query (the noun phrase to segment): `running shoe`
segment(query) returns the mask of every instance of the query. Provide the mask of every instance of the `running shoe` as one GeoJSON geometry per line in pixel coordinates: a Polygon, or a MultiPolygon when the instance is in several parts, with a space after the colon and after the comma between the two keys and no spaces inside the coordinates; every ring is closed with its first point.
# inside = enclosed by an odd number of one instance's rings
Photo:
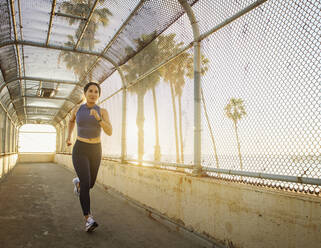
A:
{"type": "Polygon", "coordinates": [[[74,185],[74,192],[76,196],[79,196],[80,194],[80,187],[79,189],[78,185],[80,181],[78,177],[77,177],[72,180],[72,181],[74,185]]]}
{"type": "Polygon", "coordinates": [[[95,221],[91,216],[89,216],[86,221],[85,228],[86,232],[90,232],[94,231],[95,228],[98,227],[98,223],[96,222],[95,221]]]}

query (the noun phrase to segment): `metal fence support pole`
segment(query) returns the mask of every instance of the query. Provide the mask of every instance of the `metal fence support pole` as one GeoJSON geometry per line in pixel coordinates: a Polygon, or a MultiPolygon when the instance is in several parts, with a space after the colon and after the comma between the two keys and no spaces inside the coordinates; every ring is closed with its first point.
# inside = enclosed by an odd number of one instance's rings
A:
{"type": "Polygon", "coordinates": [[[199,39],[200,35],[199,27],[193,11],[191,7],[186,0],[178,0],[181,5],[184,9],[189,18],[192,27],[194,40],[193,44],[194,48],[194,167],[193,174],[197,175],[201,175],[202,170],[201,161],[201,75],[200,71],[201,51],[201,47],[199,39]]]}

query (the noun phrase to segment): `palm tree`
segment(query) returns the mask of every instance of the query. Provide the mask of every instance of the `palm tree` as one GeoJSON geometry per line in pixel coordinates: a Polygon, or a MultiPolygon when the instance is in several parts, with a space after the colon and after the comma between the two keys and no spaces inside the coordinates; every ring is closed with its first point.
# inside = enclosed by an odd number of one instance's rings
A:
{"type": "MultiPolygon", "coordinates": [[[[173,109],[173,117],[174,123],[176,155],[176,162],[179,163],[180,161],[179,152],[180,154],[179,147],[178,135],[177,124],[177,117],[175,97],[175,84],[177,84],[177,81],[181,80],[181,77],[184,76],[184,73],[179,73],[179,71],[182,67],[178,66],[183,58],[187,56],[187,53],[184,53],[179,56],[175,58],[164,66],[159,70],[164,81],[169,83],[171,92],[172,105],[173,109]]],[[[159,45],[161,52],[161,57],[166,58],[178,52],[181,48],[184,43],[176,43],[175,38],[176,34],[170,34],[166,36],[159,36],[159,45]]]]}
{"type": "MultiPolygon", "coordinates": [[[[174,60],[167,64],[163,67],[161,69],[161,73],[163,78],[165,82],[168,82],[170,86],[172,103],[174,120],[174,124],[176,151],[176,162],[178,163],[184,159],[180,160],[179,152],[180,154],[179,147],[178,133],[177,126],[177,115],[176,108],[175,93],[177,85],[182,84],[180,82],[184,81],[184,72],[180,69],[184,68],[179,65],[181,62],[181,58],[185,57],[185,54],[182,54],[174,59],[174,60]]],[[[181,146],[181,150],[182,152],[182,148],[181,146]]]]}
{"type": "Polygon", "coordinates": [[[236,135],[237,142],[238,152],[240,163],[240,169],[243,170],[242,158],[241,155],[239,138],[237,124],[238,120],[241,120],[247,114],[244,107],[243,102],[244,101],[240,98],[236,99],[237,98],[231,98],[230,101],[225,108],[225,113],[227,117],[233,121],[235,131],[236,135]]]}
{"type": "MultiPolygon", "coordinates": [[[[174,95],[178,96],[179,126],[180,148],[180,162],[184,163],[184,149],[182,127],[182,96],[183,90],[185,86],[185,75],[189,78],[194,78],[194,70],[193,55],[187,52],[184,52],[169,63],[161,69],[163,77],[165,81],[170,83],[171,88],[172,98],[174,113],[174,121],[176,140],[176,147],[178,148],[177,134],[176,106],[175,102],[174,95]],[[173,88],[175,93],[173,95],[173,88]]],[[[203,54],[201,57],[201,75],[204,75],[208,69],[207,65],[209,61],[203,54]]],[[[174,45],[172,45],[172,52],[176,53],[180,50],[183,43],[176,44],[174,40],[173,41],[174,45]]],[[[177,162],[179,162],[179,152],[177,152],[177,162]]]]}
{"type": "MultiPolygon", "coordinates": [[[[160,75],[158,71],[156,71],[141,80],[128,88],[128,91],[137,95],[137,113],[136,122],[138,129],[138,159],[139,161],[143,160],[144,150],[144,123],[145,119],[144,114],[144,97],[147,91],[151,89],[153,90],[154,108],[156,127],[156,142],[154,154],[155,160],[160,160],[160,151],[158,129],[158,123],[157,108],[155,88],[160,80],[160,75]]],[[[149,70],[152,65],[158,64],[159,60],[159,54],[158,43],[156,39],[155,41],[150,44],[137,54],[122,67],[122,68],[126,74],[125,77],[127,82],[130,83],[132,82],[149,70]]],[[[136,45],[139,47],[143,47],[155,34],[154,33],[147,35],[143,35],[138,39],[135,40],[136,45]]],[[[125,51],[129,54],[133,54],[133,47],[127,47],[125,51]]]]}
{"type": "MultiPolygon", "coordinates": [[[[89,23],[80,43],[80,47],[93,51],[95,43],[97,43],[100,41],[95,40],[95,35],[99,25],[107,26],[109,22],[108,17],[113,15],[107,8],[95,8],[93,14],[89,23]]],[[[60,6],[61,10],[66,13],[71,15],[80,16],[87,19],[89,15],[95,1],[96,0],[71,0],[63,2],[60,6]]],[[[81,21],[77,29],[76,34],[78,40],[84,27],[87,22],[81,21]]],[[[73,18],[69,18],[69,24],[72,25],[77,21],[73,18]]],[[[105,0],[100,0],[97,2],[101,5],[104,4],[105,0]]]]}
{"type": "Polygon", "coordinates": [[[155,143],[154,156],[154,160],[156,161],[160,161],[161,157],[161,153],[159,141],[159,133],[158,116],[157,104],[156,93],[156,89],[155,91],[156,85],[153,85],[152,89],[153,99],[154,106],[155,124],[155,143]]]}
{"type": "MultiPolygon", "coordinates": [[[[79,45],[82,48],[93,52],[95,44],[100,43],[96,38],[95,40],[95,35],[98,29],[99,25],[107,26],[109,22],[109,16],[112,16],[112,13],[106,8],[95,8],[92,17],[82,38],[79,45]]],[[[88,70],[95,60],[93,56],[82,54],[78,54],[65,51],[61,51],[58,58],[58,64],[62,58],[65,63],[66,63],[67,69],[73,70],[75,74],[80,78],[83,73],[88,70]]],[[[89,16],[94,0],[73,0],[69,1],[61,2],[60,8],[63,12],[69,14],[79,16],[86,18],[89,16]]],[[[77,41],[80,37],[82,31],[86,22],[82,21],[76,31],[75,40],[72,35],[68,35],[68,41],[64,44],[69,47],[75,47],[77,41]]],[[[74,24],[76,20],[73,18],[68,18],[70,26],[74,24]]],[[[103,4],[106,0],[99,0],[99,4],[103,4]]],[[[92,72],[89,75],[89,80],[92,80],[92,72]]]]}
{"type": "MultiPolygon", "coordinates": [[[[58,63],[59,65],[62,59],[65,63],[68,70],[73,70],[74,74],[78,76],[78,78],[85,72],[89,69],[94,62],[96,58],[90,55],[75,53],[67,51],[61,51],[59,54],[58,59],[58,63]]],[[[72,36],[68,34],[68,37],[69,41],[65,43],[66,46],[73,47],[76,43],[72,36]]],[[[91,82],[92,78],[92,70],[89,74],[89,79],[91,82]]]]}

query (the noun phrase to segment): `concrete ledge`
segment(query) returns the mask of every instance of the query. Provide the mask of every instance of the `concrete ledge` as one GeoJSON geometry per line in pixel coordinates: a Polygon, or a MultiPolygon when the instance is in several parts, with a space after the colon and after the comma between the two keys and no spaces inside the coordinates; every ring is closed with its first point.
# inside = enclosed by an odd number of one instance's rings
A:
{"type": "MultiPolygon", "coordinates": [[[[97,180],[102,184],[137,202],[148,209],[152,209],[188,230],[199,234],[228,247],[248,248],[283,247],[319,247],[321,240],[321,217],[320,213],[321,201],[320,197],[300,193],[288,192],[238,183],[229,182],[206,177],[195,177],[183,173],[131,165],[124,165],[103,160],[97,180]]],[[[71,155],[55,155],[55,161],[73,170],[71,155]]]]}
{"type": "Polygon", "coordinates": [[[18,162],[25,163],[31,162],[34,163],[41,162],[39,163],[52,162],[54,161],[55,153],[19,153],[18,156],[18,162]]]}
{"type": "Polygon", "coordinates": [[[18,155],[16,154],[11,154],[9,155],[5,155],[0,157],[0,179],[2,178],[10,172],[16,164],[17,162],[18,155]]]}

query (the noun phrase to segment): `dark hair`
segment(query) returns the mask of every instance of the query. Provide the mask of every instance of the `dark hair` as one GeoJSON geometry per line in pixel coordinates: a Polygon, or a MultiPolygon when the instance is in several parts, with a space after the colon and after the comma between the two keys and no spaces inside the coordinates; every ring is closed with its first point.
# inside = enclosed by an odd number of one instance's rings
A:
{"type": "Polygon", "coordinates": [[[84,92],[86,93],[88,89],[91,85],[95,85],[98,89],[99,93],[99,97],[101,94],[101,89],[99,84],[95,82],[91,82],[87,83],[84,87],[84,92]]]}

